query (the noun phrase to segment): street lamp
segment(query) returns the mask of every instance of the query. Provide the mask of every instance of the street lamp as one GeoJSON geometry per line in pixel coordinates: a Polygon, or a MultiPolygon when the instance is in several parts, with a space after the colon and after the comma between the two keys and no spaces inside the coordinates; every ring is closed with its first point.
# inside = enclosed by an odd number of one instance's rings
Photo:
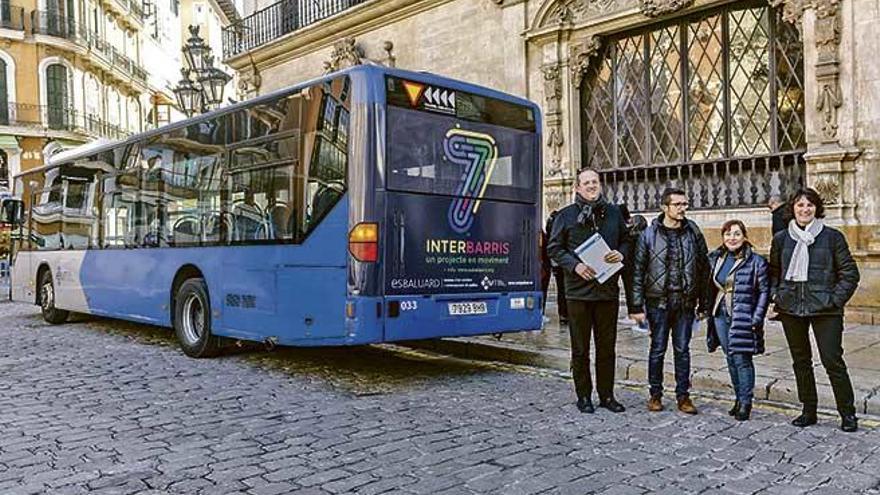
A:
{"type": "Polygon", "coordinates": [[[182,50],[187,67],[181,69],[182,79],[173,90],[177,98],[180,107],[189,118],[196,113],[203,113],[222,102],[224,89],[231,77],[220,69],[214,66],[214,58],[211,53],[211,49],[199,35],[199,26],[188,26],[191,37],[186,42],[182,50]]]}

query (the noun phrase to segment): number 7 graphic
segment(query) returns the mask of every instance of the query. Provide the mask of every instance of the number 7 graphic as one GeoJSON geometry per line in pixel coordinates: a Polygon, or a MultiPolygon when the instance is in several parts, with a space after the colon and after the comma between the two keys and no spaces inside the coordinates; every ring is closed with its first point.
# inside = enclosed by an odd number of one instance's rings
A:
{"type": "Polygon", "coordinates": [[[498,155],[498,150],[494,139],[491,135],[455,128],[448,131],[444,139],[444,153],[447,159],[453,163],[464,167],[461,184],[456,192],[456,197],[450,206],[448,213],[449,222],[452,229],[458,233],[465,233],[470,229],[495,166],[498,155]]]}

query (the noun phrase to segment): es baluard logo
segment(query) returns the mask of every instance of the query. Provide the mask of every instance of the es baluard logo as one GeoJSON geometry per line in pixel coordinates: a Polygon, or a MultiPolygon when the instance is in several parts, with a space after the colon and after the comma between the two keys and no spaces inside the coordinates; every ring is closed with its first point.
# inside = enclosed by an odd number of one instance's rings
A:
{"type": "MultiPolygon", "coordinates": [[[[444,154],[447,160],[462,167],[462,180],[448,211],[449,226],[457,233],[464,234],[470,230],[491,177],[499,154],[495,139],[489,134],[470,131],[455,127],[446,132],[443,143],[444,154]]],[[[452,115],[456,114],[456,95],[454,91],[408,81],[404,81],[403,85],[413,107],[417,107],[421,104],[424,109],[452,115]]]]}

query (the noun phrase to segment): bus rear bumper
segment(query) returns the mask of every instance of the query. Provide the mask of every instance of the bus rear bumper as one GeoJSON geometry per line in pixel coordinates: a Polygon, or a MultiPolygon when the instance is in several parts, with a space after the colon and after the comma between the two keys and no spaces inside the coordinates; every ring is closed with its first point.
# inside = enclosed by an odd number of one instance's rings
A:
{"type": "Polygon", "coordinates": [[[384,342],[396,341],[459,336],[469,336],[511,332],[540,330],[542,326],[542,292],[516,292],[512,293],[493,293],[415,296],[389,296],[385,298],[385,323],[384,342]]]}

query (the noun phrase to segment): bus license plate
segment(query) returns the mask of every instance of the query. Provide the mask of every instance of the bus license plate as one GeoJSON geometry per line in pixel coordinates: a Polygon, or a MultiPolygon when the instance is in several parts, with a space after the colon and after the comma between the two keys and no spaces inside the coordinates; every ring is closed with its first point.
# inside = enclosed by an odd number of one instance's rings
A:
{"type": "Polygon", "coordinates": [[[449,313],[451,315],[466,315],[487,314],[487,302],[455,302],[453,303],[448,303],[449,313]]]}

